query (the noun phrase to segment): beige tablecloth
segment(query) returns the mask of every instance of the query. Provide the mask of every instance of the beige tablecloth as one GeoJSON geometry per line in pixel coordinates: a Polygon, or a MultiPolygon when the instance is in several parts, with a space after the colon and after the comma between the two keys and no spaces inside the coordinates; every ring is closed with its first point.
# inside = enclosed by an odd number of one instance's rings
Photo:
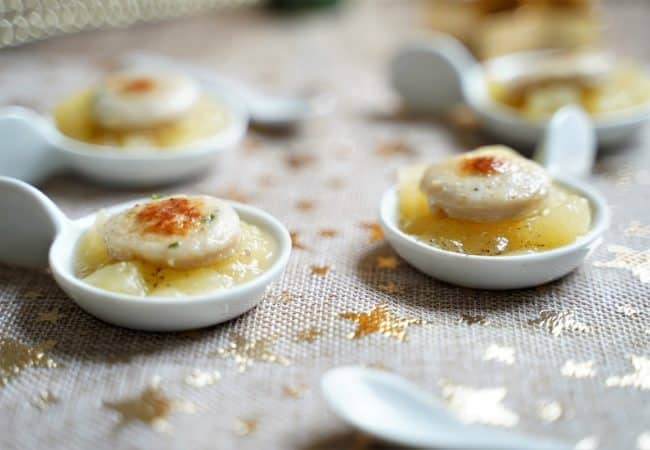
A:
{"type": "MultiPolygon", "coordinates": [[[[291,136],[250,133],[245,143],[193,182],[157,190],[163,192],[209,193],[239,199],[268,210],[294,231],[295,248],[285,274],[256,309],[229,323],[193,332],[172,334],[135,332],[108,325],[83,312],[59,290],[47,273],[0,267],[0,449],[105,449],[333,449],[374,448],[379,445],[357,435],[329,413],[319,391],[319,379],[327,369],[346,364],[367,364],[400,373],[446,401],[467,419],[552,437],[589,448],[618,449],[650,448],[650,208],[650,129],[625,147],[601,156],[592,183],[604,193],[613,210],[613,222],[604,244],[574,274],[541,288],[506,292],[475,291],[451,286],[424,276],[396,258],[374,227],[380,194],[392,183],[396,168],[408,163],[442,157],[490,141],[470,127],[447,120],[410,120],[395,113],[395,99],[385,83],[385,64],[394,46],[416,29],[419,19],[415,2],[356,2],[340,11],[289,18],[269,17],[257,11],[239,11],[117,31],[93,32],[24,46],[0,53],[0,104],[19,103],[45,111],[61,96],[97,78],[122,51],[139,48],[163,51],[276,90],[324,91],[336,95],[337,110],[291,136]],[[364,314],[374,314],[378,327],[360,327],[364,314]]],[[[73,175],[60,175],[40,187],[69,215],[76,218],[99,208],[151,193],[98,186],[73,175]]],[[[607,8],[609,45],[622,53],[650,62],[647,2],[612,2],[607,8]]]]}

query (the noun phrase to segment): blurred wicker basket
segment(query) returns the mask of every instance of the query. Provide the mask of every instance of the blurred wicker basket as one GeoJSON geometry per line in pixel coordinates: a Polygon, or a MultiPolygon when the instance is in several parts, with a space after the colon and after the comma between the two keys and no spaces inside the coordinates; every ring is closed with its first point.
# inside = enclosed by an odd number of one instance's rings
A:
{"type": "Polygon", "coordinates": [[[0,48],[7,47],[52,36],[99,28],[124,27],[135,23],[156,21],[193,14],[210,9],[234,7],[261,3],[261,0],[0,0],[0,48]]]}

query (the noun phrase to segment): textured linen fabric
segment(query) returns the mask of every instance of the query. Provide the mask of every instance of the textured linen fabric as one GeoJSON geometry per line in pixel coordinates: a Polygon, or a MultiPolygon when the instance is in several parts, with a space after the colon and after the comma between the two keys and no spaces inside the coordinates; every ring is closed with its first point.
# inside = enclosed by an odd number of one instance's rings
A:
{"type": "MultiPolygon", "coordinates": [[[[395,99],[386,82],[386,61],[397,44],[414,32],[419,20],[416,2],[355,2],[336,11],[293,18],[268,17],[258,11],[237,11],[118,31],[94,32],[45,41],[0,53],[0,102],[48,110],[61,96],[94,81],[123,52],[136,48],[162,51],[279,91],[325,91],[337,97],[336,110],[291,135],[251,132],[243,144],[193,181],[152,191],[214,194],[242,199],[267,210],[293,230],[305,249],[294,249],[285,273],[255,310],[227,323],[192,333],[144,333],[107,325],[79,309],[56,285],[46,272],[0,267],[0,335],[31,346],[53,339],[58,344],[45,353],[58,367],[27,367],[0,388],[0,449],[328,449],[381,448],[378,444],[355,434],[328,411],[319,391],[319,379],[327,369],[346,364],[369,364],[402,374],[436,396],[442,396],[441,382],[478,388],[506,388],[503,404],[520,417],[516,429],[575,443],[588,436],[598,437],[602,449],[633,449],[650,424],[648,372],[637,371],[638,386],[607,386],[634,372],[631,356],[650,358],[650,306],[649,259],[650,129],[620,149],[602,154],[591,180],[612,206],[613,221],[604,243],[578,270],[560,281],[538,288],[503,292],[478,291],[451,286],[420,274],[402,261],[395,269],[377,267],[377,257],[394,255],[385,242],[369,242],[381,194],[393,183],[396,169],[406,164],[447,156],[492,141],[468,127],[455,127],[447,120],[409,119],[395,113],[395,99]],[[192,402],[196,409],[169,413],[165,432],[138,420],[120,425],[120,415],[103,402],[115,403],[140,395],[155,377],[168,399],[192,402]],[[356,323],[338,316],[345,312],[366,312],[384,303],[394,315],[427,321],[406,327],[406,341],[376,333],[350,340],[356,323]],[[227,348],[236,333],[248,340],[267,339],[268,351],[289,363],[256,361],[245,371],[218,349],[227,348]],[[557,336],[531,323],[546,309],[573,313],[576,320],[592,328],[590,332],[566,331],[557,336]],[[184,382],[194,369],[221,372],[221,380],[200,388],[184,382]],[[593,361],[594,376],[578,378],[561,374],[568,359],[578,363],[593,361]],[[514,348],[513,364],[484,358],[491,345],[514,348]],[[559,401],[563,413],[557,421],[544,421],[539,414],[540,404],[559,401]],[[615,245],[635,254],[627,259],[629,269],[606,266],[614,257],[615,245]],[[34,397],[47,390],[59,400],[43,409],[34,406],[34,397]],[[57,309],[64,316],[49,322],[39,315],[57,309]],[[312,342],[299,338],[312,326],[319,332],[312,342]],[[484,317],[488,323],[469,324],[462,316],[484,317]],[[312,265],[331,268],[324,276],[312,273],[312,265]],[[238,429],[238,420],[255,422],[246,432],[238,429]],[[303,395],[287,395],[286,389],[307,388],[303,395]],[[334,237],[321,236],[323,228],[338,231],[334,237]]],[[[58,175],[39,186],[70,217],[80,217],[102,207],[151,194],[152,190],[127,190],[98,185],[71,174],[58,175]]],[[[641,2],[613,2],[606,7],[609,46],[649,63],[648,31],[649,5],[641,2]]]]}

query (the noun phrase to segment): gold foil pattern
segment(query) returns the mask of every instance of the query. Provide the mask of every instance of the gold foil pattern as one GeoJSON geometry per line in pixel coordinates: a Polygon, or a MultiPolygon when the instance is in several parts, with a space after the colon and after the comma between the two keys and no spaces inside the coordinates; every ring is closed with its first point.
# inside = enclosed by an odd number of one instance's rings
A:
{"type": "Polygon", "coordinates": [[[608,247],[608,251],[614,254],[614,258],[608,261],[598,261],[593,264],[596,266],[606,268],[616,268],[628,270],[643,283],[650,282],[650,250],[639,251],[618,245],[612,245],[608,247]]]}
{"type": "Polygon", "coordinates": [[[311,265],[310,268],[312,275],[320,276],[324,276],[325,275],[331,270],[329,266],[325,265],[311,265]]]}
{"type": "Polygon", "coordinates": [[[644,390],[650,390],[650,359],[644,357],[632,355],[631,360],[634,370],[634,371],[628,374],[611,376],[606,379],[606,386],[611,387],[629,387],[644,390]]]}
{"type": "Polygon", "coordinates": [[[495,361],[503,363],[507,365],[512,365],[515,361],[515,350],[513,347],[501,346],[495,344],[491,344],[486,350],[483,357],[484,361],[495,361]]]}
{"type": "Polygon", "coordinates": [[[5,337],[0,337],[0,387],[4,386],[12,379],[18,376],[26,369],[34,367],[47,368],[53,368],[58,365],[51,359],[45,356],[45,352],[55,346],[57,342],[53,340],[49,340],[32,346],[25,344],[13,339],[5,337]]]}
{"type": "Polygon", "coordinates": [[[368,231],[368,242],[371,243],[382,241],[384,238],[383,230],[381,228],[380,224],[373,222],[364,222],[360,225],[368,231]]]}
{"type": "Polygon", "coordinates": [[[568,359],[564,364],[561,369],[561,373],[563,376],[575,378],[579,379],[582,378],[593,378],[597,373],[594,367],[595,362],[593,360],[589,360],[581,362],[577,362],[572,359],[568,359]]]}
{"type": "Polygon", "coordinates": [[[482,389],[477,389],[465,386],[453,384],[442,380],[441,385],[443,398],[452,412],[462,421],[466,423],[477,423],[496,426],[507,427],[513,427],[518,424],[519,418],[517,414],[502,404],[507,394],[506,388],[502,387],[482,389]]]}
{"type": "Polygon", "coordinates": [[[573,311],[544,310],[540,312],[538,319],[528,320],[529,325],[537,326],[546,330],[554,336],[559,336],[566,332],[581,333],[588,333],[593,330],[590,326],[579,321],[574,316],[573,311]]]}
{"type": "Polygon", "coordinates": [[[377,256],[375,262],[375,267],[379,269],[383,269],[394,270],[398,266],[400,262],[398,258],[394,256],[377,256]]]}
{"type": "Polygon", "coordinates": [[[184,382],[188,385],[199,388],[207,386],[212,385],[219,381],[222,377],[220,372],[216,370],[212,371],[204,371],[200,369],[194,369],[189,375],[185,377],[184,382]]]}
{"type": "Polygon", "coordinates": [[[407,328],[413,325],[419,325],[427,323],[421,319],[400,317],[390,310],[386,304],[379,304],[367,312],[349,312],[339,313],[338,317],[356,322],[356,329],[347,337],[350,339],[357,339],[371,334],[378,333],[397,339],[401,341],[406,341],[406,332],[407,328]]]}
{"type": "Polygon", "coordinates": [[[273,352],[272,348],[276,340],[275,338],[270,338],[250,339],[238,334],[231,334],[231,339],[229,344],[225,347],[217,349],[217,352],[221,357],[233,359],[238,366],[238,371],[243,372],[253,366],[255,362],[265,362],[281,364],[285,366],[290,364],[290,360],[283,356],[273,352]]]}

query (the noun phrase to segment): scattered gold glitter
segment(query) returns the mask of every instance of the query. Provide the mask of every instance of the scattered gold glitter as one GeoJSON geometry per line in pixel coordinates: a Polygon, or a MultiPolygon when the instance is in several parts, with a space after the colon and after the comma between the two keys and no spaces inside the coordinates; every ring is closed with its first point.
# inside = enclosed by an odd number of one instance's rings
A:
{"type": "Polygon", "coordinates": [[[601,442],[597,436],[589,436],[582,439],[575,444],[574,450],[596,450],[601,442]]]}
{"type": "Polygon", "coordinates": [[[306,199],[303,199],[296,202],[296,208],[303,211],[307,211],[313,209],[314,207],[314,202],[310,200],[306,199]]]}
{"type": "Polygon", "coordinates": [[[277,363],[285,366],[290,364],[290,360],[271,351],[271,348],[275,342],[275,338],[248,339],[240,334],[232,334],[230,343],[225,347],[217,349],[217,353],[224,358],[232,358],[236,363],[240,372],[243,372],[253,365],[256,361],[264,362],[277,363]]]}
{"type": "Polygon", "coordinates": [[[592,331],[591,327],[575,319],[573,311],[544,310],[540,312],[538,319],[528,320],[529,324],[545,329],[554,336],[559,336],[565,332],[588,333],[592,331]]]}
{"type": "Polygon", "coordinates": [[[632,306],[633,305],[623,304],[625,305],[620,305],[617,307],[617,311],[627,317],[633,317],[638,316],[641,312],[640,310],[632,306]]]}
{"type": "Polygon", "coordinates": [[[312,326],[313,327],[306,328],[298,331],[296,338],[297,342],[306,342],[311,343],[315,342],[320,335],[321,335],[321,331],[316,327],[312,326]]]}
{"type": "Polygon", "coordinates": [[[219,197],[237,202],[247,203],[251,201],[251,197],[247,194],[236,187],[230,185],[230,187],[218,195],[219,197]]]}
{"type": "Polygon", "coordinates": [[[327,274],[330,270],[330,267],[325,265],[321,266],[317,265],[311,265],[310,268],[312,274],[314,275],[323,276],[327,274]]]}
{"type": "Polygon", "coordinates": [[[233,426],[233,431],[236,435],[241,436],[247,436],[251,434],[256,430],[257,426],[257,421],[253,419],[245,419],[237,418],[233,426]]]}
{"type": "Polygon", "coordinates": [[[174,411],[194,412],[194,405],[190,402],[173,400],[168,398],[160,388],[156,381],[142,391],[138,396],[115,402],[103,401],[105,407],[113,410],[120,414],[120,425],[124,425],[134,421],[141,421],[148,424],[158,431],[165,431],[170,428],[166,418],[174,411]]]}
{"type": "Polygon", "coordinates": [[[595,362],[592,360],[581,362],[577,362],[569,358],[564,364],[561,369],[561,374],[567,377],[580,378],[593,378],[596,374],[596,370],[594,367],[595,362]]]}
{"type": "Polygon", "coordinates": [[[487,325],[491,322],[486,317],[482,315],[462,314],[458,322],[464,323],[468,325],[487,325]]]}
{"type": "Polygon", "coordinates": [[[650,237],[650,225],[643,225],[638,221],[632,221],[629,225],[625,230],[625,234],[629,236],[646,238],[650,237]]]}
{"type": "Polygon", "coordinates": [[[325,228],[320,230],[319,231],[318,233],[320,237],[331,238],[338,236],[338,231],[334,229],[330,228],[325,228]]]}
{"type": "Polygon", "coordinates": [[[650,450],[650,431],[648,431],[641,433],[637,438],[637,449],[640,450],[650,450]]]}
{"type": "Polygon", "coordinates": [[[287,290],[282,290],[277,296],[273,297],[271,297],[271,302],[274,303],[289,303],[291,302],[302,298],[302,295],[293,293],[287,290]]]}
{"type": "Polygon", "coordinates": [[[57,321],[66,316],[65,314],[59,313],[58,307],[52,310],[45,312],[41,312],[37,314],[36,322],[48,322],[53,324],[59,322],[57,321]]]}
{"type": "Polygon", "coordinates": [[[300,241],[299,236],[299,232],[294,230],[295,231],[290,231],[290,236],[292,244],[292,248],[295,249],[302,250],[306,249],[306,246],[301,242],[300,241]]]}
{"type": "Polygon", "coordinates": [[[384,240],[384,234],[379,223],[373,222],[364,222],[360,225],[369,231],[368,242],[372,243],[384,240]]]}
{"type": "Polygon", "coordinates": [[[395,140],[381,143],[375,151],[376,155],[383,156],[407,155],[411,155],[415,153],[413,147],[408,143],[404,141],[400,140],[395,140]]]}
{"type": "Polygon", "coordinates": [[[55,346],[57,342],[53,340],[49,340],[32,346],[27,345],[10,338],[0,337],[0,387],[5,386],[12,378],[16,377],[25,369],[32,367],[52,368],[56,367],[56,363],[45,356],[45,352],[55,346]]]}
{"type": "Polygon", "coordinates": [[[189,385],[197,388],[208,386],[214,384],[221,379],[221,375],[219,371],[203,371],[199,369],[194,369],[191,374],[185,377],[184,382],[189,385]]]}
{"type": "Polygon", "coordinates": [[[316,158],[313,154],[304,152],[306,153],[293,153],[286,156],[285,160],[288,166],[293,169],[299,169],[314,162],[316,158]]]}
{"type": "Polygon", "coordinates": [[[538,416],[545,422],[550,423],[554,422],[558,420],[562,417],[563,411],[562,405],[556,401],[549,401],[545,402],[540,402],[538,409],[538,416]]]}
{"type": "Polygon", "coordinates": [[[403,290],[399,287],[398,287],[396,283],[392,281],[389,282],[384,284],[379,284],[378,287],[379,289],[388,294],[397,294],[403,292],[403,290]]]}
{"type": "Polygon", "coordinates": [[[467,386],[455,385],[445,381],[441,381],[442,395],[450,409],[460,420],[466,423],[479,423],[489,425],[507,427],[512,427],[518,424],[519,420],[518,415],[504,406],[502,403],[508,391],[503,387],[483,389],[475,389],[467,386]]]}
{"type": "Polygon", "coordinates": [[[614,259],[607,261],[599,261],[593,264],[598,267],[619,268],[629,270],[643,283],[650,282],[650,250],[638,251],[622,246],[616,245],[608,246],[608,251],[615,254],[614,259]]]}
{"type": "Polygon", "coordinates": [[[57,403],[58,403],[58,398],[53,395],[49,390],[39,392],[39,394],[32,398],[31,402],[33,406],[41,410],[47,409],[49,407],[57,403]]]}
{"type": "Polygon", "coordinates": [[[398,258],[394,256],[377,256],[375,262],[376,268],[380,269],[384,269],[393,270],[398,266],[400,262],[398,258]]]}
{"type": "Polygon", "coordinates": [[[630,387],[642,390],[650,390],[650,359],[644,357],[632,355],[631,359],[634,371],[628,374],[612,376],[606,379],[606,386],[611,387],[630,387]]]}
{"type": "Polygon", "coordinates": [[[419,325],[427,323],[421,319],[399,317],[389,309],[387,305],[383,304],[379,304],[367,312],[351,312],[339,313],[338,317],[345,319],[354,321],[357,325],[356,329],[349,335],[349,339],[357,339],[370,334],[376,333],[380,333],[386,336],[395,338],[401,341],[406,341],[406,331],[409,326],[414,325],[419,325]]]}
{"type": "Polygon", "coordinates": [[[292,384],[290,385],[284,385],[282,389],[283,393],[286,397],[295,398],[302,398],[309,388],[303,384],[292,384]]]}
{"type": "Polygon", "coordinates": [[[500,346],[495,344],[492,344],[487,348],[483,357],[484,361],[496,361],[501,362],[505,364],[510,365],[514,364],[515,360],[515,349],[511,347],[500,346]]]}

